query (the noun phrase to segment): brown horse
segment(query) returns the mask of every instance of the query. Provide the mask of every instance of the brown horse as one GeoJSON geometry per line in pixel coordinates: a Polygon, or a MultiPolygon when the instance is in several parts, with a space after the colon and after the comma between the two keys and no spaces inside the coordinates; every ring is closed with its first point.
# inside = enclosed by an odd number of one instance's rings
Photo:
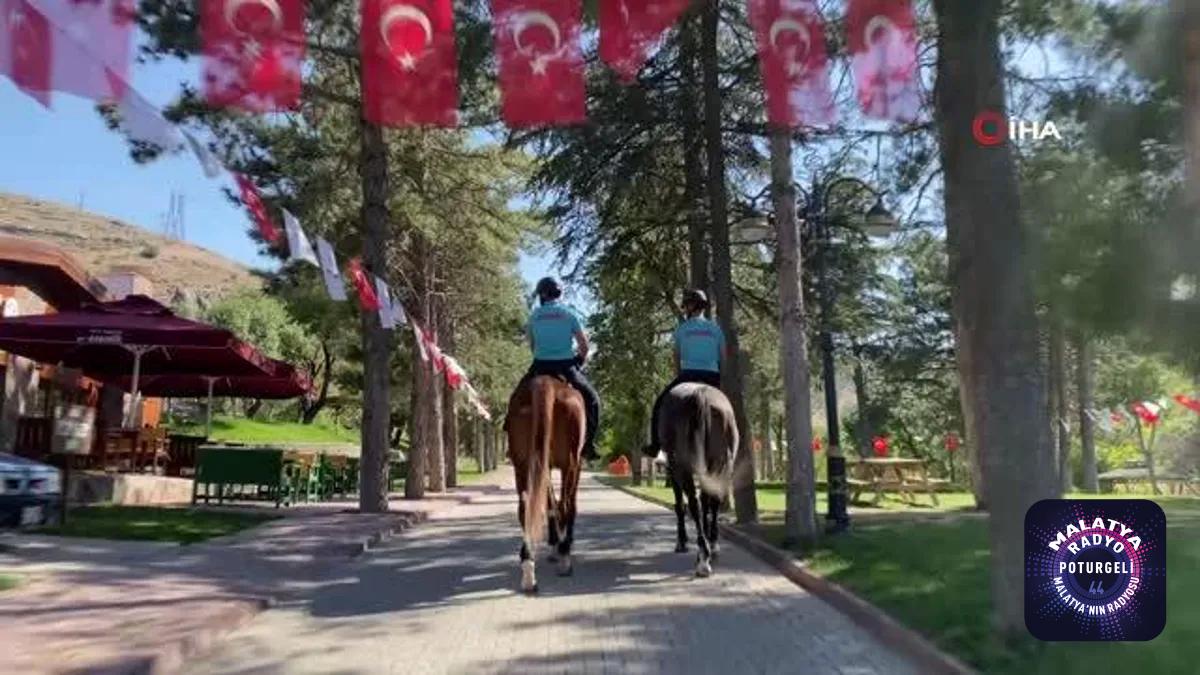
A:
{"type": "Polygon", "coordinates": [[[523,531],[523,541],[520,551],[522,575],[521,588],[527,593],[536,593],[535,558],[536,546],[549,519],[549,544],[556,549],[559,576],[568,576],[574,571],[571,558],[576,512],[576,496],[581,470],[581,452],[585,430],[585,410],[582,396],[565,381],[551,376],[538,376],[529,380],[527,386],[519,386],[510,399],[505,425],[508,435],[508,455],[513,465],[519,498],[518,515],[523,531]],[[560,499],[555,500],[550,471],[559,468],[562,478],[560,499]]]}

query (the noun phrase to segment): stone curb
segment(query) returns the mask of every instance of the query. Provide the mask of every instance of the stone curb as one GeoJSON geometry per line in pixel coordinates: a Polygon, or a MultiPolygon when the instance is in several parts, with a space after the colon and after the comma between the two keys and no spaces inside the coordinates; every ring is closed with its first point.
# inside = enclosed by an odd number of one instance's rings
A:
{"type": "MultiPolygon", "coordinates": [[[[976,671],[960,660],[944,652],[923,636],[901,624],[885,612],[841,586],[808,570],[789,553],[772,545],[736,526],[720,523],[721,532],[730,540],[775,569],[798,586],[818,597],[845,615],[884,644],[907,657],[925,673],[936,673],[950,675],[976,675],[976,671]]],[[[674,510],[674,504],[654,497],[641,494],[625,487],[601,482],[645,501],[674,510]]]]}

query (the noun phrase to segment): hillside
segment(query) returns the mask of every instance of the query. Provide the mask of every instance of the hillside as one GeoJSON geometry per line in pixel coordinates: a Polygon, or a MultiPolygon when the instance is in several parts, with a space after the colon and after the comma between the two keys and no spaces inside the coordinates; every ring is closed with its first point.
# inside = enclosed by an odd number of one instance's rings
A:
{"type": "Polygon", "coordinates": [[[236,289],[259,284],[256,279],[245,266],[203,248],[181,241],[170,239],[126,223],[61,204],[0,192],[0,234],[30,238],[56,245],[71,253],[93,276],[100,277],[115,269],[135,271],[153,283],[153,295],[161,301],[171,302],[182,289],[200,299],[209,300],[223,296],[236,289]]]}

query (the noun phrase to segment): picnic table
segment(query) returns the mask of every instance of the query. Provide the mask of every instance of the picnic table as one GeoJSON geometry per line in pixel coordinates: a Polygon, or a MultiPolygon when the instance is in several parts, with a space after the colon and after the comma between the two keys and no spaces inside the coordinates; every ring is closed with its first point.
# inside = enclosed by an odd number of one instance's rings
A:
{"type": "MultiPolygon", "coordinates": [[[[1143,484],[1149,484],[1149,470],[1143,467],[1117,469],[1098,475],[1101,486],[1101,491],[1105,493],[1116,493],[1118,487],[1123,487],[1126,492],[1135,492],[1135,486],[1143,484]]],[[[1187,492],[1200,495],[1196,487],[1197,481],[1188,476],[1168,473],[1156,473],[1155,480],[1160,485],[1165,486],[1167,494],[1183,495],[1187,492]]]]}
{"type": "Polygon", "coordinates": [[[357,491],[358,458],[265,446],[254,446],[239,444],[205,444],[198,448],[197,453],[192,502],[216,500],[219,505],[225,501],[273,501],[277,507],[347,495],[357,491]]]}
{"type": "Polygon", "coordinates": [[[925,460],[917,458],[883,457],[872,457],[856,460],[848,459],[847,464],[850,468],[850,475],[847,482],[853,503],[863,491],[872,490],[876,493],[872,503],[878,507],[885,492],[899,492],[904,502],[916,503],[915,492],[923,492],[928,495],[933,506],[939,506],[936,490],[940,485],[948,484],[947,480],[930,478],[925,460]]]}

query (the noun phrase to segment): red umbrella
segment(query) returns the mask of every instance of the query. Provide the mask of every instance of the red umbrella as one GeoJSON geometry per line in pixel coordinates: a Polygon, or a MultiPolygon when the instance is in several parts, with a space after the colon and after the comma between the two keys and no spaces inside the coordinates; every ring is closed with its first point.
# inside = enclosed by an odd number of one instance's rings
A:
{"type": "MultiPolygon", "coordinates": [[[[263,399],[287,399],[307,394],[312,388],[311,380],[307,374],[284,362],[271,360],[275,375],[243,376],[215,376],[184,374],[147,375],[139,383],[140,393],[153,396],[170,397],[207,397],[206,420],[207,435],[211,435],[211,420],[212,400],[214,396],[263,399]]],[[[132,391],[131,377],[117,379],[115,383],[128,391],[132,391]]]]}
{"type": "Polygon", "coordinates": [[[129,389],[138,394],[141,376],[152,374],[231,376],[275,375],[276,363],[225,329],[181,318],[159,303],[145,296],[131,295],[120,301],[83,305],[80,309],[51,314],[0,318],[0,349],[41,362],[58,364],[79,369],[99,380],[132,374],[129,389]]]}

